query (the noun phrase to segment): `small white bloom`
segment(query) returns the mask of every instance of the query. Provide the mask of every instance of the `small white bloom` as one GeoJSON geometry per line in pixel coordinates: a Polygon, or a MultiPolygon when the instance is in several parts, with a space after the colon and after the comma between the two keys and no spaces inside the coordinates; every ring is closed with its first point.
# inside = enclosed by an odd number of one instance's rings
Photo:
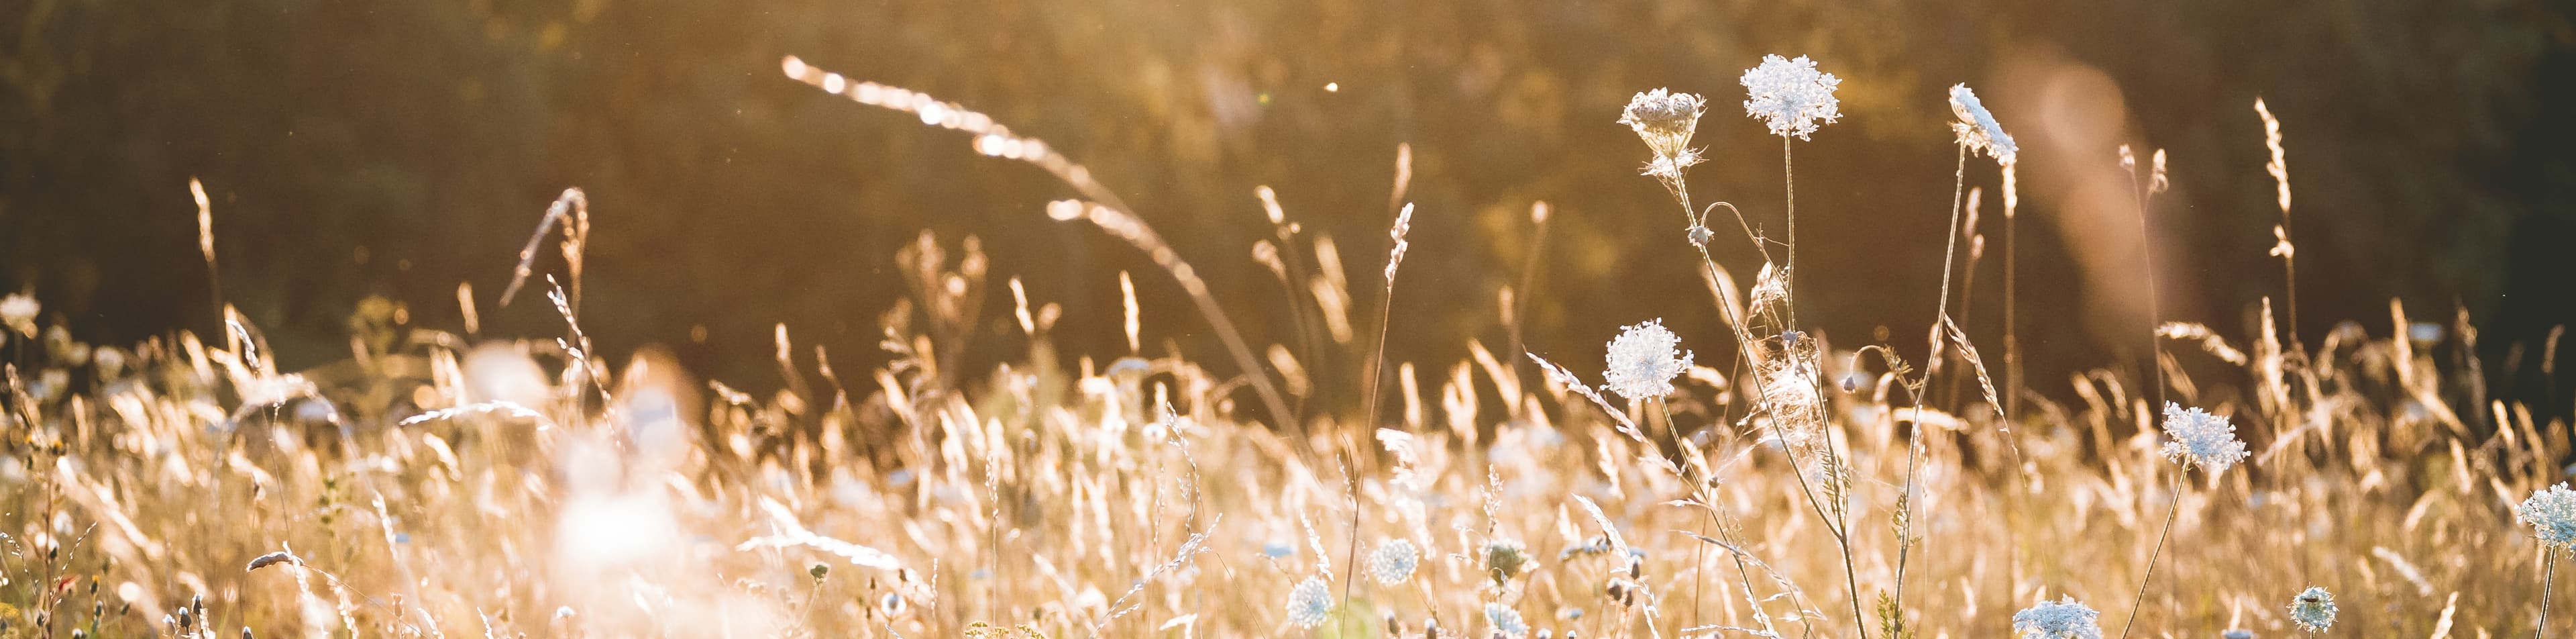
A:
{"type": "Polygon", "coordinates": [[[2516,508],[2517,518],[2534,528],[2538,537],[2546,546],[2563,550],[2576,550],[2576,490],[2570,490],[2567,483],[2562,483],[2536,492],[2516,508]]]}
{"type": "Polygon", "coordinates": [[[2102,635],[2098,623],[2099,613],[2066,595],[2060,602],[2042,601],[2015,614],[2013,618],[2013,628],[2018,639],[2101,639],[2102,635]]]}
{"type": "Polygon", "coordinates": [[[1529,629],[1522,617],[1515,609],[1500,603],[1489,602],[1484,605],[1483,611],[1488,622],[1495,632],[1515,639],[1527,636],[1529,629]]]}
{"type": "Polygon", "coordinates": [[[1320,577],[1309,577],[1298,584],[1292,589],[1286,604],[1286,612],[1290,623],[1303,628],[1312,628],[1323,624],[1327,619],[1333,604],[1327,585],[1320,577]]]}
{"type": "Polygon", "coordinates": [[[1962,83],[1951,88],[1949,95],[1951,108],[1960,121],[1951,124],[1960,142],[1972,152],[1978,152],[1994,158],[2001,164],[2014,164],[2017,158],[2017,145],[2011,136],[2005,133],[1992,115],[1984,106],[1974,92],[1962,83]]]}
{"type": "Polygon", "coordinates": [[[1745,72],[1739,81],[1747,89],[1748,98],[1744,105],[1748,115],[1765,121],[1772,134],[1786,136],[1793,135],[1803,140],[1820,127],[1818,121],[1829,124],[1839,120],[1839,102],[1833,95],[1841,80],[1832,74],[1817,72],[1814,62],[1804,56],[1789,60],[1777,55],[1768,55],[1760,65],[1745,72]]]}
{"type": "Polygon", "coordinates": [[[1666,175],[1657,171],[1669,171],[1671,175],[1678,175],[1678,170],[1698,162],[1699,155],[1687,147],[1695,131],[1696,122],[1704,112],[1706,100],[1695,94],[1670,92],[1662,87],[1651,91],[1637,93],[1624,109],[1618,123],[1628,125],[1647,144],[1656,156],[1648,171],[1648,175],[1666,175]]]}
{"type": "Polygon", "coordinates": [[[1660,324],[1661,320],[1657,319],[1623,328],[1622,332],[1608,344],[1607,367],[1605,378],[1607,389],[1632,401],[1663,397],[1673,392],[1672,379],[1688,370],[1692,362],[1692,353],[1678,350],[1679,338],[1660,324]]]}
{"type": "Polygon", "coordinates": [[[33,338],[37,333],[35,320],[41,308],[39,304],[31,295],[19,293],[0,298],[0,324],[28,338],[33,338]]]}
{"type": "Polygon", "coordinates": [[[1389,585],[1401,584],[1410,578],[1418,566],[1420,552],[1412,542],[1403,538],[1393,538],[1380,545],[1370,556],[1370,571],[1373,577],[1382,584],[1389,585]]]}
{"type": "Polygon", "coordinates": [[[2195,408],[2185,409],[2177,403],[2167,402],[2163,429],[2171,439],[2161,450],[2166,457],[2188,468],[2196,464],[2211,473],[2222,473],[2248,456],[2247,446],[2235,436],[2235,429],[2226,419],[2195,408]]]}
{"type": "Polygon", "coordinates": [[[2297,595],[2288,607],[2292,619],[2302,630],[2313,633],[2324,632],[2332,626],[2337,616],[2337,608],[2331,595],[2324,587],[2311,587],[2297,595]]]}

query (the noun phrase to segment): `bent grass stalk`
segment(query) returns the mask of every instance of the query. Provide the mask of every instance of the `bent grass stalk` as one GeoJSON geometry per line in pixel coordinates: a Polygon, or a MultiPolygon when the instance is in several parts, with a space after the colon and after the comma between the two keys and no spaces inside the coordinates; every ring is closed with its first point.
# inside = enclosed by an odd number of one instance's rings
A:
{"type": "Polygon", "coordinates": [[[987,115],[911,90],[868,82],[851,82],[845,76],[808,65],[798,57],[788,56],[781,61],[784,75],[832,94],[846,97],[860,103],[915,115],[925,124],[976,135],[973,147],[981,154],[1028,162],[1057,177],[1089,202],[1061,200],[1049,204],[1048,215],[1062,222],[1082,218],[1136,247],[1170,275],[1190,297],[1200,314],[1208,321],[1275,421],[1303,432],[1304,425],[1289,408],[1267,372],[1194,269],[1115,194],[1091,176],[1089,170],[1037,138],[1019,136],[987,115]]]}

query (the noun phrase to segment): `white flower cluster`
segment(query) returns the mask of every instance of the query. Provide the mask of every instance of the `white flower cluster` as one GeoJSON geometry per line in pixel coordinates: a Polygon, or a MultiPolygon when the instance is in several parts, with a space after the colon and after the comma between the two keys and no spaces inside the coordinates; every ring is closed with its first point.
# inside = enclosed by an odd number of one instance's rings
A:
{"type": "Polygon", "coordinates": [[[1528,626],[1518,611],[1504,604],[1488,602],[1484,605],[1483,611],[1487,620],[1496,634],[1516,639],[1527,636],[1529,632],[1528,626]]]}
{"type": "Polygon", "coordinates": [[[1607,389],[1633,402],[1666,396],[1674,391],[1671,380],[1689,369],[1692,363],[1692,354],[1678,349],[1679,339],[1657,319],[1623,328],[1621,333],[1608,343],[1605,377],[1607,389]]]}
{"type": "Polygon", "coordinates": [[[1832,74],[1817,72],[1814,62],[1805,56],[1789,59],[1769,54],[1760,65],[1745,72],[1739,81],[1747,89],[1748,98],[1744,105],[1748,115],[1765,121],[1772,134],[1807,139],[1822,123],[1831,124],[1840,118],[1839,103],[1833,94],[1841,81],[1832,74]]]}
{"type": "Polygon", "coordinates": [[[2576,550],[2576,490],[2570,490],[2567,483],[2563,482],[2552,487],[2536,491],[2516,508],[2517,518],[2534,528],[2537,535],[2545,546],[2563,550],[2576,550]]]}
{"type": "Polygon", "coordinates": [[[1648,165],[1647,175],[1677,179],[1681,169],[1697,163],[1702,159],[1696,150],[1688,147],[1698,121],[1705,109],[1706,100],[1695,94],[1670,92],[1662,87],[1651,91],[1637,93],[1623,110],[1618,122],[1628,126],[1649,146],[1655,157],[1648,165]]]}
{"type": "Polygon", "coordinates": [[[2333,624],[2338,613],[2332,594],[2322,587],[2310,587],[2296,596],[2288,607],[2291,618],[2302,630],[2312,633],[2326,632],[2333,624]]]}
{"type": "Polygon", "coordinates": [[[2098,612],[2068,596],[2057,602],[2040,601],[2036,605],[2017,612],[2013,618],[2013,629],[2019,639],[2101,639],[2102,635],[2098,623],[2098,612]]]}
{"type": "Polygon", "coordinates": [[[2009,165],[2017,162],[2017,145],[2013,138],[2004,132],[1993,116],[1984,106],[1974,92],[1962,83],[1951,88],[1949,95],[1951,108],[1959,120],[1951,125],[1960,142],[1972,152],[1981,153],[1995,159],[2001,164],[2009,165]]]}
{"type": "Polygon", "coordinates": [[[1400,537],[1390,539],[1382,544],[1370,555],[1369,564],[1371,575],[1383,585],[1396,585],[1408,581],[1418,566],[1420,555],[1418,548],[1409,540],[1400,537]]]}
{"type": "Polygon", "coordinates": [[[1326,622],[1333,603],[1328,587],[1320,577],[1309,577],[1298,584],[1292,589],[1286,604],[1286,612],[1290,623],[1302,628],[1313,628],[1326,622]]]}
{"type": "Polygon", "coordinates": [[[2236,437],[2234,427],[2226,419],[2197,408],[2186,409],[2177,403],[2167,402],[2163,429],[2172,440],[2166,443],[2161,452],[2171,460],[2182,464],[2187,468],[2197,465],[2214,474],[2223,472],[2246,458],[2249,453],[2245,444],[2236,437]]]}

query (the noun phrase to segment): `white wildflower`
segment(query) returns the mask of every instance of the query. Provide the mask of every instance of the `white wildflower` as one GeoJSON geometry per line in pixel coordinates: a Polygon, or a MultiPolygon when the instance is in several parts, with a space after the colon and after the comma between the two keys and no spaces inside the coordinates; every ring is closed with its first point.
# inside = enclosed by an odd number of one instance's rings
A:
{"type": "Polygon", "coordinates": [[[1380,545],[1369,557],[1371,575],[1383,585],[1396,585],[1405,582],[1412,576],[1419,563],[1420,552],[1412,542],[1403,538],[1393,538],[1380,545]]]}
{"type": "Polygon", "coordinates": [[[1647,170],[1647,175],[1678,176],[1680,170],[1698,162],[1701,155],[1687,147],[1695,131],[1696,122],[1705,111],[1705,99],[1695,94],[1670,92],[1663,88],[1637,93],[1624,109],[1618,123],[1628,125],[1650,148],[1656,157],[1647,170]]]}
{"type": "Polygon", "coordinates": [[[1765,121],[1772,134],[1784,136],[1794,135],[1803,140],[1819,128],[1818,120],[1830,125],[1840,117],[1838,101],[1833,94],[1840,82],[1833,74],[1817,72],[1814,62],[1804,56],[1786,60],[1778,55],[1768,55],[1760,65],[1745,72],[1739,81],[1747,89],[1748,98],[1744,105],[1748,115],[1765,121]]]}
{"type": "Polygon", "coordinates": [[[1327,585],[1320,577],[1309,577],[1298,584],[1292,589],[1286,604],[1286,612],[1290,623],[1302,628],[1312,628],[1323,624],[1327,619],[1333,604],[1327,585]]]}
{"type": "Polygon", "coordinates": [[[1679,338],[1660,324],[1662,320],[1658,319],[1626,327],[1607,346],[1606,388],[1633,402],[1651,398],[1659,398],[1674,392],[1671,380],[1689,369],[1692,363],[1692,353],[1678,350],[1679,338]]]}
{"type": "Polygon", "coordinates": [[[2303,630],[2311,633],[2324,632],[2332,626],[2337,616],[2337,608],[2331,595],[2324,587],[2311,587],[2297,595],[2288,607],[2292,620],[2303,630]]]}
{"type": "Polygon", "coordinates": [[[1951,124],[1960,142],[1970,150],[1994,158],[2001,164],[2014,164],[2017,159],[2017,145],[2011,136],[2005,133],[1993,116],[1984,106],[1974,92],[1962,83],[1951,88],[1949,95],[1951,108],[1959,121],[1951,124]]]}
{"type": "Polygon", "coordinates": [[[2212,473],[2222,473],[2248,456],[2247,446],[2235,436],[2235,427],[2225,419],[2196,408],[2185,409],[2177,403],[2167,402],[2163,429],[2171,439],[2162,449],[2165,456],[2187,468],[2197,465],[2212,473]]]}
{"type": "Polygon", "coordinates": [[[2517,518],[2534,528],[2539,539],[2548,547],[2564,550],[2576,550],[2576,490],[2570,490],[2567,483],[2563,482],[2549,488],[2536,491],[2516,508],[2517,518]]]}
{"type": "Polygon", "coordinates": [[[33,338],[37,333],[35,320],[41,308],[39,304],[31,295],[20,293],[0,298],[0,324],[28,338],[33,338]]]}
{"type": "Polygon", "coordinates": [[[2015,614],[2013,618],[2013,629],[2019,639],[2101,639],[2102,635],[2098,623],[2098,612],[2067,596],[2059,602],[2042,601],[2015,614]]]}
{"type": "Polygon", "coordinates": [[[1518,611],[1508,606],[1500,603],[1489,602],[1484,605],[1483,612],[1492,629],[1498,634],[1516,639],[1528,635],[1529,628],[1518,611]]]}

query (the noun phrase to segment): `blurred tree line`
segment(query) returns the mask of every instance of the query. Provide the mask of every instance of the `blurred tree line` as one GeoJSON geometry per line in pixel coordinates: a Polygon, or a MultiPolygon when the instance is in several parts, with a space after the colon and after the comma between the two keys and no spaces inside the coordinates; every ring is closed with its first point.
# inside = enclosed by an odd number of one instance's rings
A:
{"type": "MultiPolygon", "coordinates": [[[[1175,289],[1135,253],[1092,229],[1048,221],[1043,204],[1070,193],[1033,168],[975,155],[963,137],[826,96],[779,76],[782,55],[976,107],[1083,160],[1193,260],[1258,341],[1286,340],[1280,288],[1248,253],[1269,232],[1253,187],[1274,186],[1291,219],[1336,238],[1352,273],[1373,274],[1383,253],[1396,144],[1412,144],[1413,246],[1398,287],[1392,358],[1436,365],[1463,357],[1468,336],[1505,348],[1492,291],[1513,281],[1530,256],[1530,202],[1556,207],[1528,314],[1530,347],[1586,369],[1617,326],[1662,316],[1703,353],[1725,350],[1664,193],[1636,172],[1644,150],[1612,119],[1631,92],[1665,86],[1713,98],[1698,138],[1714,159],[1694,171],[1695,192],[1736,202],[1765,229],[1779,228],[1779,145],[1741,114],[1736,76],[1766,53],[1809,54],[1842,78],[1846,119],[1798,148],[1809,308],[1847,346],[1890,326],[1889,341],[1911,347],[1933,304],[1952,159],[1943,90],[1957,81],[2008,96],[2011,63],[2041,56],[2099,68],[2125,99],[2124,141],[2171,151],[2177,188],[2158,209],[2177,283],[2170,314],[2243,336],[2258,298],[2281,295],[2269,228],[2278,218],[2253,98],[2261,95],[2284,122],[2298,204],[2303,334],[2354,318],[2381,332],[2392,295],[2426,318],[2465,304],[2498,350],[2576,318],[2575,37],[2567,4],[2517,0],[2246,3],[2223,0],[1711,1],[1383,0],[686,2],[662,0],[137,3],[108,0],[16,0],[0,7],[0,289],[33,288],[85,338],[120,341],[216,321],[185,183],[199,176],[212,194],[224,296],[265,329],[291,367],[345,357],[350,310],[370,294],[408,301],[411,321],[454,328],[456,284],[474,284],[488,333],[549,336],[561,325],[541,302],[490,306],[545,205],[567,185],[586,189],[595,213],[583,324],[612,351],[669,342],[701,373],[758,388],[772,379],[770,326],[784,321],[802,343],[829,345],[845,368],[877,360],[875,319],[903,290],[892,255],[926,228],[948,243],[979,235],[997,277],[1022,276],[1034,301],[1066,306],[1058,338],[1081,353],[1123,353],[1116,270],[1136,270],[1149,335],[1172,338],[1220,369],[1220,351],[1175,289]]],[[[2031,380],[2048,393],[2067,370],[2131,358],[2142,340],[2105,339],[2074,319],[2092,300],[2045,210],[2024,209],[2021,285],[2031,380]]],[[[1971,331],[2000,327],[1993,243],[1971,331]]],[[[2028,138],[2043,118],[1998,101],[1998,115],[2028,138]]],[[[994,313],[983,354],[1002,358],[1015,345],[994,313]]],[[[2029,163],[2115,163],[2107,145],[2096,157],[2042,156],[2029,163]]],[[[1376,309],[1378,294],[1359,277],[1358,308],[1376,309]]],[[[1734,254],[1723,259],[1747,282],[1756,264],[1734,254]]],[[[1329,377],[1357,367],[1328,360],[1308,365],[1329,377]]]]}

